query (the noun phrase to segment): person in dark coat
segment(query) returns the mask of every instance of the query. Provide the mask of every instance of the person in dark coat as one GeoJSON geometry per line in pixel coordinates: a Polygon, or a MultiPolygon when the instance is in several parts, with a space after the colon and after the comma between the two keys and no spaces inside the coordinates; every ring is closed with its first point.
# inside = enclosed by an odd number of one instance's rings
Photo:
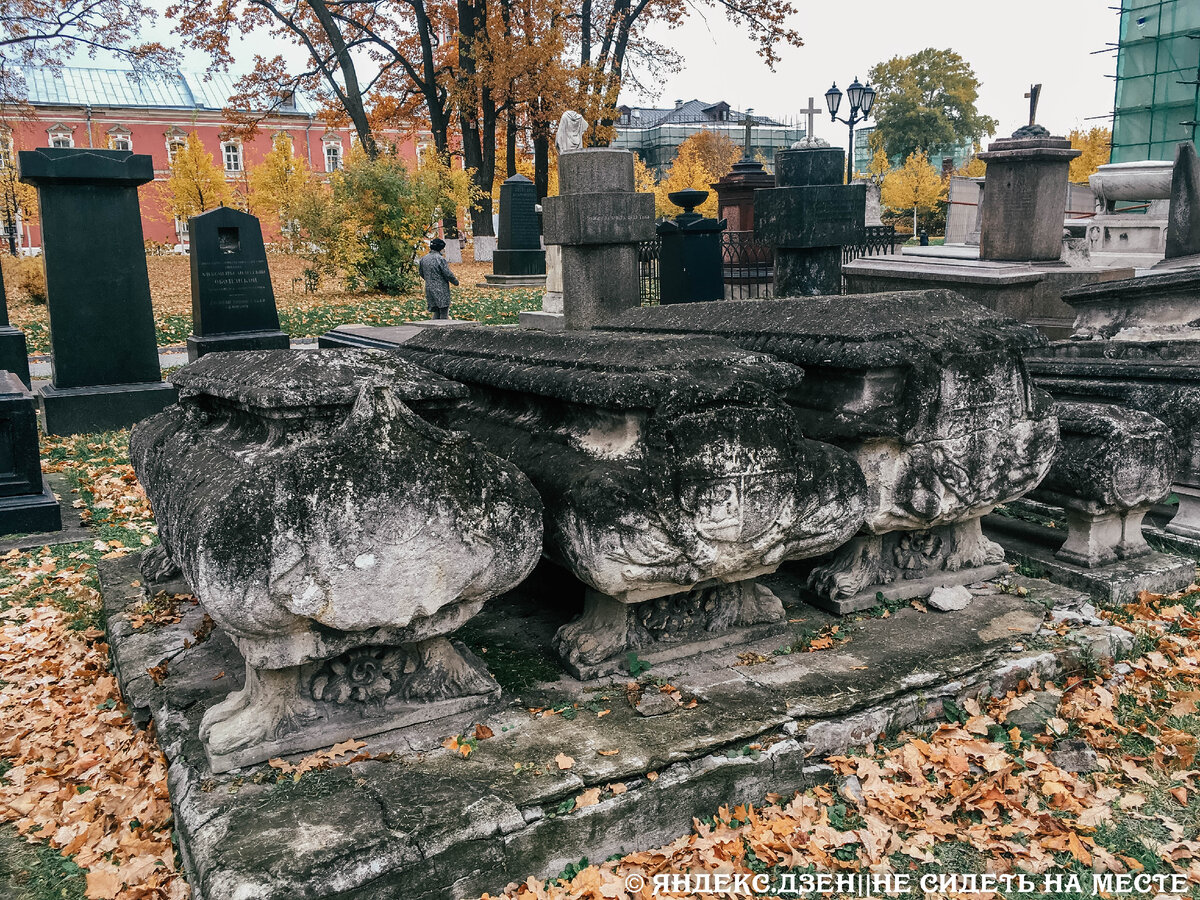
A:
{"type": "Polygon", "coordinates": [[[425,295],[428,309],[431,313],[433,319],[449,319],[450,297],[449,284],[458,285],[458,280],[451,270],[448,262],[441,252],[446,246],[443,240],[436,238],[430,241],[430,252],[419,260],[419,271],[425,285],[425,295]]]}

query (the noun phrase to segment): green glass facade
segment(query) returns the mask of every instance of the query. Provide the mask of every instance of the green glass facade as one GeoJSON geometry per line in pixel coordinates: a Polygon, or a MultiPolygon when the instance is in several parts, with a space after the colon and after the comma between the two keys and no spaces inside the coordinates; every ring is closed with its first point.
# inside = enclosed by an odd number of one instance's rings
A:
{"type": "Polygon", "coordinates": [[[1200,66],[1200,0],[1122,0],[1121,7],[1114,112],[1112,162],[1173,159],[1176,145],[1181,141],[1194,140],[1197,133],[1194,123],[1200,120],[1200,91],[1196,83],[1200,66]]]}

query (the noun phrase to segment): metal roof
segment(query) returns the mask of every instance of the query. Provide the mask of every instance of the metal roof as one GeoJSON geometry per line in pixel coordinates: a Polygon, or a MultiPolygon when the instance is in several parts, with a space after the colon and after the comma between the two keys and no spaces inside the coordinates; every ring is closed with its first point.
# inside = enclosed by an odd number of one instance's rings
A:
{"type": "MultiPolygon", "coordinates": [[[[666,124],[705,124],[721,121],[717,114],[717,108],[723,105],[722,101],[714,103],[693,99],[670,108],[629,107],[629,121],[622,123],[622,127],[648,128],[666,124]]],[[[722,120],[731,123],[744,123],[745,112],[728,108],[728,119],[722,120]]],[[[755,115],[755,124],[782,126],[785,124],[764,116],[755,115]]]]}
{"type": "MultiPolygon", "coordinates": [[[[144,74],[125,69],[63,67],[56,70],[46,67],[27,66],[22,68],[28,93],[28,102],[35,106],[77,106],[205,110],[219,111],[228,105],[228,98],[235,93],[234,79],[225,73],[207,74],[180,70],[171,75],[144,74]]],[[[297,95],[295,109],[280,109],[277,113],[305,115],[318,112],[304,96],[297,95]]]]}

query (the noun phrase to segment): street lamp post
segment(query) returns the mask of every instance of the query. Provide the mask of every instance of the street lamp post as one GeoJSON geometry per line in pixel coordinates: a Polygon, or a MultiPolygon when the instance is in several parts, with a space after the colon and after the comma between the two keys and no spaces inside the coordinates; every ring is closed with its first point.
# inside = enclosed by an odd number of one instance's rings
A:
{"type": "Polygon", "coordinates": [[[837,114],[842,98],[842,93],[835,84],[826,92],[825,97],[832,121],[839,121],[849,126],[849,146],[847,152],[847,165],[846,182],[850,183],[853,177],[854,137],[855,124],[869,117],[877,91],[869,85],[863,86],[856,77],[852,84],[847,88],[846,94],[850,103],[850,113],[848,118],[839,118],[837,114]]]}

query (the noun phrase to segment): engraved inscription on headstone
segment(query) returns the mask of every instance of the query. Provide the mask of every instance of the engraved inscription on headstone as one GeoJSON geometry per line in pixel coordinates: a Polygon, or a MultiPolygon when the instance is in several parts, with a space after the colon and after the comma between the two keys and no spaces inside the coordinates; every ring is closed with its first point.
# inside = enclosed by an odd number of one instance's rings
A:
{"type": "Polygon", "coordinates": [[[192,218],[189,223],[191,242],[191,278],[193,309],[193,334],[188,340],[190,360],[216,350],[286,349],[290,343],[287,335],[281,331],[259,222],[254,216],[229,208],[221,207],[192,218]]]}

